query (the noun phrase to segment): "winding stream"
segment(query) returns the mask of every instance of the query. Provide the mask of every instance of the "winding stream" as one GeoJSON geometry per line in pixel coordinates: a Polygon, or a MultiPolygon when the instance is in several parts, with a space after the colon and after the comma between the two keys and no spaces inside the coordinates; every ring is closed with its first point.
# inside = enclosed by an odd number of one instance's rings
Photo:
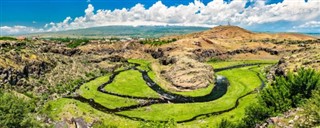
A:
{"type": "MultiPolygon", "coordinates": [[[[99,92],[120,97],[134,99],[142,100],[146,100],[146,102],[135,105],[110,109],[94,101],[94,99],[87,99],[81,96],[77,96],[71,97],[73,96],[64,97],[67,98],[77,100],[81,102],[89,104],[92,107],[100,111],[108,113],[112,113],[116,115],[134,120],[145,121],[155,121],[153,120],[147,120],[142,118],[136,117],[132,117],[125,115],[116,113],[118,112],[126,111],[143,107],[150,106],[154,104],[164,104],[169,102],[174,103],[188,103],[203,102],[207,102],[215,100],[223,96],[227,91],[229,84],[228,79],[222,76],[217,76],[215,86],[210,93],[203,96],[199,96],[195,97],[185,96],[173,93],[167,91],[162,88],[149,77],[148,72],[140,69],[136,68],[140,64],[134,64],[134,66],[115,72],[110,76],[108,81],[100,85],[97,89],[99,92]],[[111,84],[117,75],[123,72],[130,70],[135,70],[139,71],[142,75],[143,79],[150,88],[162,96],[161,98],[140,97],[120,94],[115,93],[107,91],[104,89],[107,85],[111,84]]],[[[182,123],[189,122],[195,120],[200,117],[207,116],[218,115],[223,113],[228,112],[238,107],[239,103],[239,100],[251,94],[252,94],[261,89],[265,86],[264,80],[260,77],[259,73],[249,68],[250,71],[255,72],[261,81],[261,85],[257,88],[252,91],[245,94],[237,98],[234,106],[228,109],[214,112],[197,115],[189,119],[177,121],[177,123],[182,123]]],[[[237,65],[216,69],[215,68],[215,72],[218,72],[230,69],[238,68],[242,67],[253,66],[263,64],[271,64],[269,63],[256,63],[254,64],[243,64],[237,65]]],[[[166,121],[156,120],[162,122],[168,122],[166,121]]],[[[81,87],[76,87],[79,88],[81,87]]]]}

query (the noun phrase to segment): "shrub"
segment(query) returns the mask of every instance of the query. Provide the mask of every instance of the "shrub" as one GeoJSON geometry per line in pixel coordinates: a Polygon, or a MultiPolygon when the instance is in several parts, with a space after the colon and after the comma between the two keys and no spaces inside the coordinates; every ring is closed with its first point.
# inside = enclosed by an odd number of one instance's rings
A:
{"type": "Polygon", "coordinates": [[[311,69],[303,69],[303,68],[298,70],[297,74],[289,73],[288,73],[287,77],[283,77],[283,76],[276,78],[275,84],[269,88],[267,88],[263,90],[260,96],[260,101],[269,108],[273,108],[275,112],[283,112],[293,107],[297,107],[300,103],[306,99],[310,98],[312,95],[312,91],[316,89],[319,89],[320,85],[320,75],[313,70],[311,69]]]}
{"type": "Polygon", "coordinates": [[[140,44],[149,44],[153,46],[159,46],[173,42],[177,41],[178,40],[174,38],[172,39],[166,40],[152,39],[148,39],[141,41],[140,40],[140,44]]]}
{"type": "Polygon", "coordinates": [[[112,37],[108,40],[113,41],[120,41],[121,39],[117,37],[112,37]]]}
{"type": "Polygon", "coordinates": [[[71,39],[67,37],[68,38],[50,38],[50,40],[62,42],[66,43],[67,42],[71,42],[71,39]]]}
{"type": "Polygon", "coordinates": [[[67,43],[67,47],[71,48],[75,48],[79,46],[84,45],[90,42],[89,41],[88,39],[74,39],[76,40],[72,40],[68,45],[67,43]]]}
{"type": "Polygon", "coordinates": [[[176,127],[176,123],[175,121],[171,119],[172,120],[170,120],[167,122],[159,122],[155,121],[151,122],[142,122],[139,124],[139,128],[174,128],[176,127]]]}
{"type": "Polygon", "coordinates": [[[33,101],[26,101],[12,94],[4,92],[0,90],[0,126],[4,128],[9,127],[7,128],[14,127],[39,127],[39,123],[36,122],[32,116],[30,116],[31,114],[35,109],[35,105],[33,101]]]}
{"type": "Polygon", "coordinates": [[[14,40],[12,41],[17,40],[16,38],[12,37],[0,37],[0,40],[14,40]]]}
{"type": "Polygon", "coordinates": [[[239,124],[231,122],[226,119],[222,119],[220,123],[218,124],[218,128],[237,128],[241,127],[241,126],[240,122],[239,124]]]}
{"type": "Polygon", "coordinates": [[[71,48],[75,48],[79,46],[84,45],[88,43],[89,43],[89,39],[85,39],[84,37],[84,39],[68,38],[50,38],[50,40],[55,41],[57,41],[63,43],[67,43],[67,47],[71,48]]]}
{"type": "Polygon", "coordinates": [[[98,123],[94,123],[93,127],[96,128],[119,128],[117,126],[113,125],[106,124],[101,122],[96,122],[98,123]]]}
{"type": "Polygon", "coordinates": [[[319,119],[319,111],[318,113],[320,102],[319,104],[320,98],[319,94],[320,82],[320,74],[311,69],[302,69],[304,68],[298,70],[297,74],[290,73],[285,77],[283,76],[277,77],[274,84],[271,86],[262,90],[260,94],[259,93],[258,103],[247,107],[245,112],[245,116],[243,120],[246,127],[252,127],[256,124],[260,123],[267,118],[286,111],[294,107],[301,105],[306,99],[311,98],[307,102],[308,106],[313,106],[313,109],[311,109],[310,114],[313,113],[316,115],[317,119],[319,119]],[[314,93],[314,96],[312,98],[312,92],[314,91],[319,93],[314,93]]]}
{"type": "Polygon", "coordinates": [[[210,58],[207,62],[211,63],[223,61],[223,59],[214,57],[215,58],[210,58]]]}
{"type": "Polygon", "coordinates": [[[260,104],[253,104],[251,105],[245,109],[245,118],[244,116],[243,121],[246,127],[255,126],[255,124],[259,124],[260,123],[265,119],[269,117],[273,114],[272,110],[260,104]]]}

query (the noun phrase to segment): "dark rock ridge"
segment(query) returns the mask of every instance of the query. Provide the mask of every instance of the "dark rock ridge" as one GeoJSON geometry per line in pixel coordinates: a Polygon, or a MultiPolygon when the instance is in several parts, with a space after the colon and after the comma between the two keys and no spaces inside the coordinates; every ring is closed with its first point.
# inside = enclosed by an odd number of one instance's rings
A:
{"type": "Polygon", "coordinates": [[[78,55],[82,52],[78,49],[73,49],[60,46],[52,45],[48,46],[45,46],[41,48],[41,52],[48,53],[60,54],[68,56],[78,55]]]}
{"type": "Polygon", "coordinates": [[[0,66],[0,85],[5,84],[17,85],[20,86],[25,84],[26,80],[30,79],[28,78],[30,77],[34,78],[38,78],[43,75],[47,72],[51,70],[55,65],[52,63],[40,60],[28,59],[24,59],[30,55],[26,55],[22,56],[20,54],[12,52],[13,53],[7,54],[6,54],[5,58],[9,59],[15,63],[16,67],[12,66],[8,66],[4,65],[0,66]]]}
{"type": "MultiPolygon", "coordinates": [[[[205,60],[203,59],[208,58],[220,56],[233,56],[233,55],[249,53],[256,54],[260,51],[263,51],[269,53],[271,55],[279,55],[281,53],[288,52],[290,51],[281,51],[275,50],[271,48],[266,48],[261,47],[257,48],[243,48],[230,51],[224,52],[219,51],[214,49],[197,49],[193,50],[193,54],[194,52],[200,59],[201,60],[205,60]]],[[[293,50],[292,52],[299,51],[297,50],[293,50]]]]}
{"type": "Polygon", "coordinates": [[[273,80],[274,78],[274,76],[285,75],[290,71],[296,72],[299,68],[312,68],[316,70],[320,70],[320,48],[318,47],[311,47],[313,48],[307,47],[309,48],[306,48],[299,50],[292,51],[292,53],[293,54],[282,57],[277,64],[270,69],[270,72],[268,76],[268,79],[273,80]]]}
{"type": "Polygon", "coordinates": [[[157,59],[164,56],[164,51],[160,48],[154,50],[152,49],[146,49],[145,52],[150,54],[154,59],[157,59]]]}

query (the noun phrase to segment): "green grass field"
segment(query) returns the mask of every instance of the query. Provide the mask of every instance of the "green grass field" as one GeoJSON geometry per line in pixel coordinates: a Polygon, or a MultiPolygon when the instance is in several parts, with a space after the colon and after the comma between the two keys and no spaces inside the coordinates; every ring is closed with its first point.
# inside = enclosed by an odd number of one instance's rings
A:
{"type": "Polygon", "coordinates": [[[207,113],[224,110],[230,108],[234,105],[237,98],[253,90],[261,84],[259,79],[254,72],[248,70],[248,66],[244,68],[235,69],[219,72],[218,74],[226,77],[229,79],[231,86],[229,86],[227,93],[221,98],[214,101],[202,103],[177,104],[156,104],[149,107],[145,107],[130,111],[119,112],[120,114],[129,115],[135,117],[139,117],[150,120],[164,120],[173,119],[176,121],[186,120],[191,118],[196,115],[207,113]]]}
{"type": "Polygon", "coordinates": [[[137,104],[139,103],[137,100],[125,98],[115,96],[102,93],[98,91],[97,90],[98,87],[103,83],[108,81],[110,75],[106,75],[106,76],[101,77],[87,83],[86,83],[83,85],[81,87],[77,92],[82,96],[88,99],[93,99],[97,102],[103,105],[108,108],[112,109],[120,107],[128,106],[137,104]]]}
{"type": "Polygon", "coordinates": [[[140,72],[135,70],[128,70],[130,71],[121,72],[114,80],[111,84],[106,86],[105,89],[111,92],[120,94],[133,96],[144,97],[158,98],[161,96],[155,92],[150,88],[147,86],[145,82],[142,78],[142,76],[140,72]]]}
{"type": "Polygon", "coordinates": [[[245,114],[245,108],[251,104],[252,103],[257,101],[256,96],[258,94],[253,94],[245,97],[239,101],[239,106],[235,109],[230,111],[223,114],[207,117],[203,118],[193,121],[185,123],[178,124],[178,128],[179,127],[185,128],[183,127],[190,128],[213,128],[218,127],[218,125],[222,119],[228,119],[229,121],[236,122],[242,118],[245,114]]]}
{"type": "Polygon", "coordinates": [[[139,64],[141,65],[137,67],[138,69],[148,71],[150,70],[150,66],[151,62],[145,60],[137,59],[129,59],[128,62],[133,63],[139,64]]]}
{"type": "MultiPolygon", "coordinates": [[[[201,114],[205,114],[229,109],[236,105],[236,99],[252,91],[260,86],[261,82],[256,73],[257,71],[261,77],[265,76],[261,72],[268,64],[263,65],[244,67],[221,71],[215,74],[225,76],[230,82],[227,93],[219,99],[213,101],[200,103],[170,103],[156,104],[131,110],[118,112],[117,113],[125,116],[142,118],[147,120],[162,121],[170,120],[179,121],[187,120],[201,114]]],[[[76,100],[70,99],[63,98],[48,102],[44,110],[49,116],[55,120],[62,120],[63,118],[74,117],[83,117],[88,122],[98,119],[106,126],[129,127],[138,127],[140,122],[120,117],[110,113],[104,113],[93,108],[89,105],[76,100]]],[[[117,76],[111,84],[105,87],[105,90],[115,93],[126,95],[157,98],[159,95],[147,86],[141,77],[141,73],[135,70],[129,70],[121,73],[117,76]]],[[[105,94],[97,91],[98,86],[109,80],[110,74],[84,84],[75,92],[88,99],[92,99],[106,107],[112,109],[127,106],[139,104],[141,101],[105,94]]],[[[256,94],[251,94],[241,99],[238,107],[228,112],[219,115],[209,116],[199,116],[196,120],[189,122],[178,124],[177,127],[216,127],[222,119],[227,119],[231,121],[236,121],[240,119],[244,116],[244,111],[245,107],[256,101],[256,94]]],[[[179,94],[189,96],[202,96],[208,94],[215,85],[210,85],[209,87],[187,92],[172,92],[179,94]]],[[[268,62],[266,61],[260,61],[241,61],[221,62],[209,63],[212,65],[218,67],[222,67],[246,63],[253,63],[268,62]]],[[[137,68],[144,70],[149,70],[149,62],[141,60],[128,60],[131,62],[142,64],[137,68]]],[[[155,73],[151,71],[147,72],[151,78],[155,78],[155,73]]]]}

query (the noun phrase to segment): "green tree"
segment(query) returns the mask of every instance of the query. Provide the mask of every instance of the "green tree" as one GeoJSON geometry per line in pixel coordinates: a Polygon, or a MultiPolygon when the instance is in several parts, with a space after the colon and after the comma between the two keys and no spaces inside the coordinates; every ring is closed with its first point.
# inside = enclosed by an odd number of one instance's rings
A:
{"type": "Polygon", "coordinates": [[[260,100],[259,100],[262,104],[266,105],[266,107],[274,109],[275,112],[283,112],[293,107],[297,107],[300,103],[306,99],[310,98],[312,95],[312,91],[320,88],[320,77],[319,73],[315,72],[315,70],[301,68],[303,69],[299,69],[297,73],[295,74],[291,72],[285,77],[283,76],[277,77],[274,85],[270,87],[263,90],[260,95],[260,100]]]}
{"type": "Polygon", "coordinates": [[[265,105],[257,104],[254,104],[250,105],[250,106],[246,108],[245,113],[245,118],[244,116],[243,121],[246,127],[251,127],[256,125],[254,124],[258,124],[260,123],[265,119],[269,117],[273,114],[272,110],[271,109],[264,106],[265,105]]]}
{"type": "Polygon", "coordinates": [[[315,71],[316,70],[302,68],[296,73],[289,72],[287,76],[283,76],[277,77],[273,85],[268,87],[261,91],[261,92],[258,96],[258,103],[247,107],[245,112],[245,116],[243,120],[246,127],[252,127],[256,124],[260,123],[267,118],[286,111],[292,108],[299,106],[307,100],[308,106],[312,107],[309,112],[315,116],[319,121],[319,114],[320,98],[319,100],[320,94],[319,95],[320,88],[320,74],[315,71]],[[312,96],[312,92],[316,92],[312,96]]]}
{"type": "Polygon", "coordinates": [[[4,128],[21,127],[32,127],[39,126],[39,124],[33,119],[31,114],[34,110],[35,109],[35,105],[30,101],[25,101],[24,99],[18,98],[18,97],[14,95],[0,90],[0,126],[4,128]]]}

